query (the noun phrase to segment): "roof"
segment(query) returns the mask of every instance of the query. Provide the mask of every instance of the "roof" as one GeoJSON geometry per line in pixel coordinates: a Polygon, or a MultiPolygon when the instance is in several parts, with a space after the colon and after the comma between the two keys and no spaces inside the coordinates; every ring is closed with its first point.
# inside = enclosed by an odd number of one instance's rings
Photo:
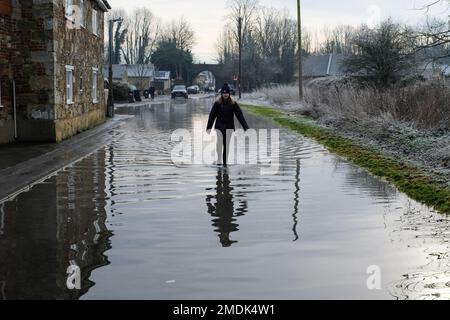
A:
{"type": "MultiPolygon", "coordinates": [[[[113,77],[115,79],[122,79],[125,73],[125,65],[112,65],[113,77]]],[[[103,70],[105,75],[107,76],[109,73],[109,66],[104,66],[104,68],[103,70]]]]}
{"type": "Polygon", "coordinates": [[[126,67],[127,76],[130,77],[153,77],[154,75],[154,66],[152,65],[125,65],[126,67]]]}
{"type": "MultiPolygon", "coordinates": [[[[147,77],[152,78],[154,75],[154,65],[139,65],[113,64],[112,67],[113,75],[113,79],[122,79],[125,75],[129,78],[143,77],[147,77]]],[[[109,67],[107,64],[104,68],[104,75],[108,75],[109,71],[109,67]]]]}
{"type": "Polygon", "coordinates": [[[345,56],[341,54],[331,54],[327,55],[309,56],[304,59],[303,66],[303,77],[323,77],[332,75],[333,76],[340,76],[345,74],[343,64],[345,56]]]}
{"type": "Polygon", "coordinates": [[[112,9],[112,8],[108,2],[107,0],[103,0],[103,1],[105,5],[108,9],[112,9]]]}
{"type": "Polygon", "coordinates": [[[155,75],[154,79],[157,80],[170,80],[170,71],[157,71],[156,73],[155,71],[155,75]]]}
{"type": "Polygon", "coordinates": [[[344,61],[346,57],[342,54],[333,54],[331,64],[330,63],[329,75],[337,76],[341,76],[345,75],[346,71],[345,73],[344,61]]]}
{"type": "Polygon", "coordinates": [[[112,8],[111,7],[108,2],[107,0],[95,0],[95,2],[96,2],[103,12],[107,12],[107,11],[112,8]]]}
{"type": "Polygon", "coordinates": [[[450,76],[450,65],[442,63],[434,63],[431,61],[427,62],[423,62],[417,66],[417,70],[419,74],[426,78],[434,78],[432,77],[438,74],[439,74],[443,76],[448,77],[450,76]]]}

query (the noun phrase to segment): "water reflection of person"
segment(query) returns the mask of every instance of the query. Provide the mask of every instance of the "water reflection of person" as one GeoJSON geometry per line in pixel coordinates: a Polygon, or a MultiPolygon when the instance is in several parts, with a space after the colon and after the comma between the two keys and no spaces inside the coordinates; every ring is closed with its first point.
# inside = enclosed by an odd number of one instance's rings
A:
{"type": "MultiPolygon", "coordinates": [[[[219,233],[219,240],[223,247],[229,247],[234,243],[239,242],[229,238],[231,233],[239,230],[236,217],[244,215],[247,211],[247,204],[246,200],[239,200],[239,206],[234,213],[234,198],[232,192],[234,189],[230,185],[230,180],[226,171],[222,169],[219,169],[217,175],[216,189],[206,189],[216,191],[215,195],[207,195],[206,201],[208,212],[213,218],[213,226],[216,227],[215,232],[219,233]]],[[[236,194],[235,197],[239,197],[242,195],[236,194]]]]}

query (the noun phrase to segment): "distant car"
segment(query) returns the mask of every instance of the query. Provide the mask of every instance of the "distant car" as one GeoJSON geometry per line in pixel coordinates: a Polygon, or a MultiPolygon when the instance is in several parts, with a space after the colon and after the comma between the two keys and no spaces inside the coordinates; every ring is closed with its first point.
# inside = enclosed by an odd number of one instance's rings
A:
{"type": "Polygon", "coordinates": [[[209,93],[215,93],[216,91],[215,87],[213,86],[208,86],[204,88],[204,92],[209,93]]]}
{"type": "Polygon", "coordinates": [[[172,90],[171,94],[171,98],[174,99],[178,97],[183,97],[186,99],[188,99],[188,92],[185,85],[175,85],[173,89],[172,90]]]}
{"type": "Polygon", "coordinates": [[[191,86],[187,88],[187,93],[190,94],[198,94],[200,91],[200,87],[197,85],[193,85],[195,86],[191,86]]]}
{"type": "Polygon", "coordinates": [[[236,91],[234,85],[230,84],[229,85],[231,93],[231,95],[236,95],[236,91]]]}

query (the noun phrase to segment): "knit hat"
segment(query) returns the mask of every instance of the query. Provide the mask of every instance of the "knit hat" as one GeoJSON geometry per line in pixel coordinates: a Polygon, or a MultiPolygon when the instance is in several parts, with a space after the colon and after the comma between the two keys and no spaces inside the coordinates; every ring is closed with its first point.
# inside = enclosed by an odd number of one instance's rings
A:
{"type": "Polygon", "coordinates": [[[231,94],[231,89],[228,84],[229,83],[225,83],[222,88],[221,91],[222,94],[226,93],[231,94]]]}

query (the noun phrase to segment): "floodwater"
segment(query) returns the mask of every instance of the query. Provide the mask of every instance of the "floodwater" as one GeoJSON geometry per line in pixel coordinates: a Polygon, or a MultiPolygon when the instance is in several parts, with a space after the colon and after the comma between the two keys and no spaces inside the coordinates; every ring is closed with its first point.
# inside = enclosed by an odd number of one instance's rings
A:
{"type": "MultiPolygon", "coordinates": [[[[197,121],[206,122],[212,99],[191,99],[189,103],[169,102],[142,107],[120,109],[118,113],[136,115],[125,126],[112,133],[110,143],[10,201],[0,205],[0,299],[446,299],[450,298],[450,218],[415,202],[386,183],[332,154],[316,143],[286,130],[280,130],[280,165],[278,173],[264,176],[256,165],[232,165],[226,170],[209,165],[174,165],[170,157],[173,146],[169,137],[176,128],[194,129],[197,121]],[[80,289],[68,290],[68,269],[71,265],[79,268],[81,278],[80,289]]],[[[251,128],[270,128],[275,126],[265,119],[247,115],[251,128]]]]}

